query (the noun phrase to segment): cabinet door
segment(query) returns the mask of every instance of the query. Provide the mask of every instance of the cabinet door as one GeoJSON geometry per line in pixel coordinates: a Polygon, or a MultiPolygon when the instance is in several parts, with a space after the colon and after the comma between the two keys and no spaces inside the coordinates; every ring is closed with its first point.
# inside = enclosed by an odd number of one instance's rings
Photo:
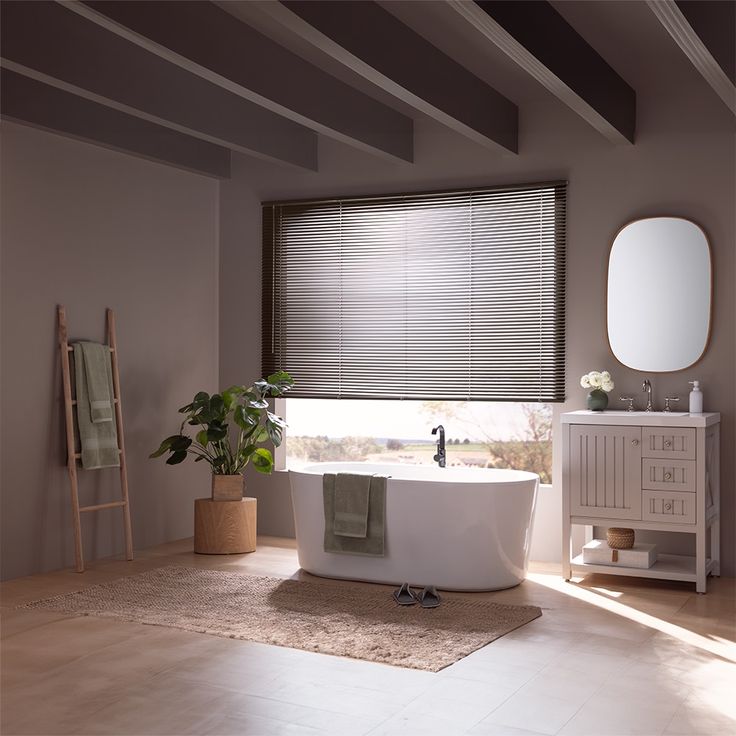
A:
{"type": "Polygon", "coordinates": [[[570,430],[569,474],[570,484],[570,506],[572,515],[604,518],[640,520],[642,491],[641,476],[641,428],[586,425],[571,425],[570,430]]]}

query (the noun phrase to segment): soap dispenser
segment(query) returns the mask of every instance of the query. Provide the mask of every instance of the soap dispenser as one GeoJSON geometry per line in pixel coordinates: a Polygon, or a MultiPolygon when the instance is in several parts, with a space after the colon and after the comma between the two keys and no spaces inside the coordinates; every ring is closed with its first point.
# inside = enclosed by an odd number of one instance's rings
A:
{"type": "Polygon", "coordinates": [[[688,383],[693,386],[693,388],[689,395],[689,412],[692,414],[699,414],[703,412],[703,394],[700,388],[700,381],[695,380],[688,383]]]}

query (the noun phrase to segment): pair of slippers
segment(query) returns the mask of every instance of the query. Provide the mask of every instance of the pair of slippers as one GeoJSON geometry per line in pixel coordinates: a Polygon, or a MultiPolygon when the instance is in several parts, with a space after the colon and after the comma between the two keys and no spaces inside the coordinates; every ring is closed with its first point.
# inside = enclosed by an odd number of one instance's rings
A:
{"type": "Polygon", "coordinates": [[[398,605],[414,605],[418,603],[424,608],[434,608],[440,605],[441,599],[434,586],[426,586],[418,593],[413,592],[408,583],[404,583],[392,594],[398,605]]]}

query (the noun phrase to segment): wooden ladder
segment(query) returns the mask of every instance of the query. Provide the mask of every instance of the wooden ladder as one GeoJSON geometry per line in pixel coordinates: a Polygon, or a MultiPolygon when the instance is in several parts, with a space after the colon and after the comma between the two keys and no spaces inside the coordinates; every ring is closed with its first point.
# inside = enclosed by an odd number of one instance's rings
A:
{"type": "Polygon", "coordinates": [[[67,466],[70,482],[75,551],[76,571],[80,573],[85,571],[81,531],[81,514],[114,508],[122,508],[126,559],[130,561],[133,557],[132,537],[123,426],[114,312],[111,308],[106,310],[107,343],[111,354],[115,414],[120,462],[121,500],[111,502],[80,507],[78,492],[77,461],[81,459],[81,452],[76,451],[76,446],[73,412],[73,407],[77,402],[72,398],[70,356],[74,348],[69,345],[65,307],[58,305],[58,332],[62,371],[67,445],[67,466]]]}

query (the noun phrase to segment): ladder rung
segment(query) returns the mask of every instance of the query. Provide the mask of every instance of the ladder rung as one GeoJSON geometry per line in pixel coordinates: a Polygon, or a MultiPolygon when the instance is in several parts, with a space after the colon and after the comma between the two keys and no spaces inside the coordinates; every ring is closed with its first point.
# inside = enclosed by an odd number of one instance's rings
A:
{"type": "Polygon", "coordinates": [[[80,513],[83,512],[88,512],[111,508],[121,507],[126,505],[126,501],[119,501],[113,502],[100,504],[81,507],[79,509],[80,513]]]}
{"type": "MultiPolygon", "coordinates": [[[[71,401],[72,406],[73,405],[77,405],[78,401],[75,399],[71,401]]],[[[119,401],[116,397],[114,400],[113,398],[113,403],[117,404],[119,401]]]]}
{"type": "MultiPolygon", "coordinates": [[[[74,456],[77,459],[81,459],[81,453],[75,453],[74,456]]],[[[118,447],[117,452],[120,453],[121,453],[121,451],[118,447]]]]}
{"type": "MultiPolygon", "coordinates": [[[[73,352],[74,349],[73,346],[67,346],[67,351],[69,352],[73,352]]],[[[114,348],[110,347],[109,348],[110,352],[115,352],[114,348]]]]}

